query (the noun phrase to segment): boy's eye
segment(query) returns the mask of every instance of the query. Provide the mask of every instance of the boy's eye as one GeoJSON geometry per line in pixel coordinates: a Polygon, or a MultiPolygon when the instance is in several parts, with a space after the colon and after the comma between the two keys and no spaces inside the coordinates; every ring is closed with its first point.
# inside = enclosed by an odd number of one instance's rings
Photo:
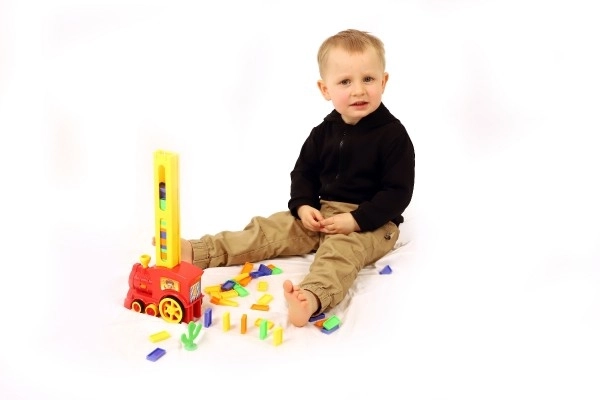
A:
{"type": "Polygon", "coordinates": [[[346,85],[350,84],[350,80],[349,79],[345,79],[341,81],[340,84],[345,85],[346,85]]]}
{"type": "Polygon", "coordinates": [[[364,82],[371,82],[375,80],[373,77],[365,77],[364,80],[364,82]]]}

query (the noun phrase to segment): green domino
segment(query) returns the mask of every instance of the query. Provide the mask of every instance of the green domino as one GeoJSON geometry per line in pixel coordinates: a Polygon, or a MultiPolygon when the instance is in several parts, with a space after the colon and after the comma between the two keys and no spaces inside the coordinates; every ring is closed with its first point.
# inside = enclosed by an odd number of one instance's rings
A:
{"type": "Polygon", "coordinates": [[[276,267],[272,269],[272,274],[281,274],[283,272],[280,268],[276,267]]]}
{"type": "Polygon", "coordinates": [[[249,293],[243,286],[238,283],[236,283],[233,288],[238,294],[240,297],[244,297],[249,295],[249,293]]]}
{"type": "Polygon", "coordinates": [[[340,321],[338,317],[334,315],[334,316],[329,317],[323,324],[323,328],[327,329],[325,330],[330,330],[334,328],[340,324],[340,321]]]}
{"type": "Polygon", "coordinates": [[[260,325],[259,336],[261,340],[265,339],[267,336],[267,330],[268,328],[267,323],[267,319],[262,318],[260,325]]]}

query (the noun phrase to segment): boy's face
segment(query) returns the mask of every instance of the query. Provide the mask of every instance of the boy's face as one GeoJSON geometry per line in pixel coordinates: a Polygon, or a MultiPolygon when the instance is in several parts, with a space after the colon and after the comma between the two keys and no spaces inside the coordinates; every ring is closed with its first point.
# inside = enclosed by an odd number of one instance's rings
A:
{"type": "Polygon", "coordinates": [[[332,101],[334,108],[339,112],[346,123],[354,125],[361,119],[377,109],[381,103],[381,99],[389,76],[384,70],[375,50],[372,47],[361,53],[350,53],[340,48],[332,48],[329,53],[323,73],[322,79],[318,81],[318,86],[324,98],[332,101]]]}

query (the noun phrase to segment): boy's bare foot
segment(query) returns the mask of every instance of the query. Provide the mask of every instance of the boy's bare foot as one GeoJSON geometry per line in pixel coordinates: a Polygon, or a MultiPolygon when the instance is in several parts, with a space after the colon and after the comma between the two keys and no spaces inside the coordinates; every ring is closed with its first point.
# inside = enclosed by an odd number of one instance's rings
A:
{"type": "Polygon", "coordinates": [[[288,313],[289,320],[294,326],[301,327],[307,324],[310,318],[317,308],[317,300],[314,294],[299,287],[292,284],[291,280],[285,280],[283,286],[285,299],[288,303],[289,312],[288,313]]]}

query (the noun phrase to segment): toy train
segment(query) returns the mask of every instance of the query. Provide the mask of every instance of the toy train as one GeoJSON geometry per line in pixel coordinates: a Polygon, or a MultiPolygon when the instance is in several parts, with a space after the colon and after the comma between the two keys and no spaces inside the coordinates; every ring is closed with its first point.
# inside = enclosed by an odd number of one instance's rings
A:
{"type": "Polygon", "coordinates": [[[169,322],[178,323],[182,322],[187,323],[198,320],[201,316],[201,312],[203,294],[201,292],[201,277],[204,270],[186,262],[181,262],[173,268],[154,266],[149,266],[150,256],[143,255],[138,263],[133,265],[129,278],[129,289],[124,303],[125,307],[137,312],[160,317],[169,322]]]}

